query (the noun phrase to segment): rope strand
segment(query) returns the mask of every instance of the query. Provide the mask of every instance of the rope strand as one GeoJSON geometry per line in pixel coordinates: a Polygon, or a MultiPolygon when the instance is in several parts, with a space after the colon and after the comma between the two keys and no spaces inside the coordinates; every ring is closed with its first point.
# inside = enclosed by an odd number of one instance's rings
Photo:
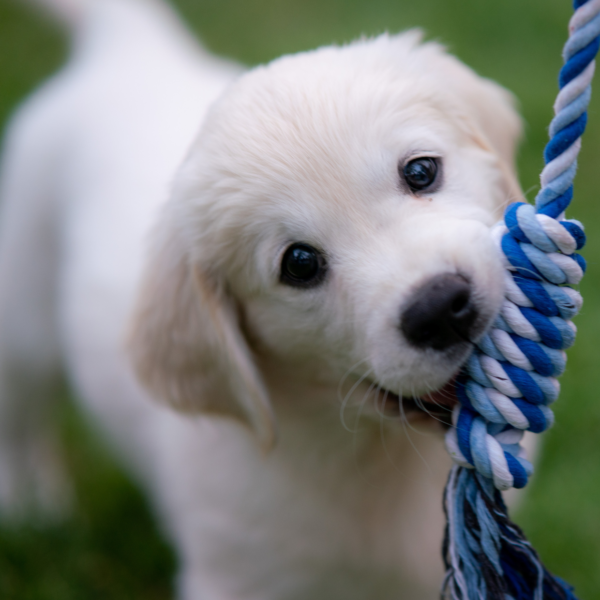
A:
{"type": "Polygon", "coordinates": [[[557,399],[559,388],[557,378],[565,369],[565,349],[573,344],[576,329],[571,321],[582,305],[580,293],[566,286],[579,284],[587,265],[577,251],[586,243],[583,228],[579,221],[563,219],[563,213],[571,201],[581,139],[587,120],[587,108],[591,95],[591,81],[595,66],[594,58],[600,45],[600,0],[575,1],[576,12],[570,22],[570,35],[563,52],[565,63],[560,72],[560,90],[555,105],[556,115],[550,125],[550,139],[544,153],[546,165],[541,174],[542,187],[533,205],[516,202],[507,208],[504,219],[493,232],[504,255],[506,270],[506,298],[494,327],[481,341],[458,379],[457,390],[460,403],[456,424],[447,434],[447,448],[457,464],[475,469],[498,484],[500,490],[525,486],[532,468],[522,457],[518,445],[500,443],[497,438],[509,428],[540,433],[552,425],[553,419],[549,406],[557,399]],[[491,452],[497,452],[501,447],[505,458],[492,461],[491,452]]]}
{"type": "Polygon", "coordinates": [[[541,174],[541,189],[533,205],[517,202],[508,207],[503,221],[491,231],[505,259],[505,299],[493,328],[481,340],[455,382],[459,403],[453,411],[453,425],[446,434],[446,446],[455,463],[445,489],[444,506],[447,518],[443,555],[447,571],[442,590],[442,600],[576,600],[569,585],[547,571],[520,529],[510,521],[500,491],[524,487],[533,471],[520,444],[525,431],[540,433],[552,426],[554,418],[550,405],[557,400],[560,387],[557,379],[566,367],[566,349],[573,344],[576,330],[571,320],[583,305],[579,292],[567,286],[580,283],[587,265],[577,252],[586,242],[581,223],[563,218],[573,195],[573,184],[582,135],[586,127],[595,57],[600,46],[600,0],[574,0],[575,13],[569,24],[570,36],[563,50],[564,63],[559,76],[560,91],[554,104],[555,116],[549,127],[550,139],[544,151],[545,166],[541,174]]]}

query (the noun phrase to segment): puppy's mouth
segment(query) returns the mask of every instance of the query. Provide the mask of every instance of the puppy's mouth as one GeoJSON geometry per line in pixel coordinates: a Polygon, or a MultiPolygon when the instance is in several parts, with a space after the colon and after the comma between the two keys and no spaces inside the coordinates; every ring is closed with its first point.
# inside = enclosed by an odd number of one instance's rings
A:
{"type": "Polygon", "coordinates": [[[435,420],[446,428],[451,426],[451,418],[452,412],[458,401],[455,388],[455,378],[453,378],[440,389],[420,396],[400,396],[383,388],[379,388],[375,400],[378,411],[390,417],[398,417],[408,420],[435,420]]]}

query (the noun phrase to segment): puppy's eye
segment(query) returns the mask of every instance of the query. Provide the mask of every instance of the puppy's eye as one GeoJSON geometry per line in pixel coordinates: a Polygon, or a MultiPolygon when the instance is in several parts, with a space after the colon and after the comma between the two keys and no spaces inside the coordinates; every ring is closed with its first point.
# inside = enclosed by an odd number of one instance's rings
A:
{"type": "Polygon", "coordinates": [[[402,171],[402,175],[410,189],[414,192],[425,190],[435,183],[438,172],[438,163],[436,158],[430,157],[421,157],[409,161],[404,167],[402,171]]]}
{"type": "Polygon", "coordinates": [[[282,261],[280,278],[281,282],[294,287],[313,287],[319,284],[323,280],[326,269],[325,259],[323,254],[310,245],[303,243],[295,243],[288,248],[285,252],[282,261]]]}

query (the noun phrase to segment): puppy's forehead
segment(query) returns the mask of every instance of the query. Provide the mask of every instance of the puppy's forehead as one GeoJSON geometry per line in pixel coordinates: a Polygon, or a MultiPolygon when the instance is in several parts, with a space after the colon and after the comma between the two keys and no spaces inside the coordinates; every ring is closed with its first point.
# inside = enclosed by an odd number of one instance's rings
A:
{"type": "Polygon", "coordinates": [[[311,189],[324,193],[339,186],[354,188],[380,181],[384,171],[390,180],[395,178],[394,169],[389,169],[389,162],[397,163],[403,153],[433,150],[460,133],[443,114],[449,103],[447,88],[436,79],[439,63],[449,59],[437,46],[417,46],[414,34],[397,38],[381,38],[344,47],[331,47],[283,58],[248,73],[233,87],[213,112],[206,132],[207,158],[235,178],[251,187],[256,180],[283,187],[301,184],[302,190],[311,189]]]}
{"type": "MultiPolygon", "coordinates": [[[[273,244],[298,239],[318,243],[335,235],[343,240],[349,230],[367,238],[375,231],[393,229],[411,203],[397,202],[401,184],[398,168],[403,161],[422,152],[444,156],[444,173],[450,173],[463,150],[472,151],[471,130],[499,122],[501,134],[519,127],[505,91],[482,79],[434,43],[420,44],[418,35],[411,33],[393,37],[385,36],[340,47],[329,47],[283,58],[249,72],[238,80],[209,112],[204,125],[176,181],[175,199],[181,208],[186,235],[197,248],[202,237],[208,241],[201,248],[206,261],[245,265],[254,248],[267,244],[269,256],[276,254],[273,244]],[[487,118],[487,109],[492,110],[496,120],[487,118]]],[[[509,148],[511,133],[504,142],[500,134],[497,148],[509,148]]],[[[453,195],[464,199],[465,191],[459,181],[453,195]]]]}

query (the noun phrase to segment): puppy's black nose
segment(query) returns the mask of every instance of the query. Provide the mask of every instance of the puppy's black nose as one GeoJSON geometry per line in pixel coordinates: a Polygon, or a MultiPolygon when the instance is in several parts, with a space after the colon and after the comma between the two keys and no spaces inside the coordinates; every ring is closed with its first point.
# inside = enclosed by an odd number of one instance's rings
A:
{"type": "Polygon", "coordinates": [[[452,346],[469,340],[478,315],[478,311],[472,299],[471,287],[468,281],[460,275],[448,273],[436,276],[426,282],[414,292],[402,314],[400,326],[402,333],[413,346],[424,349],[429,348],[440,351],[446,350],[452,346]]]}

